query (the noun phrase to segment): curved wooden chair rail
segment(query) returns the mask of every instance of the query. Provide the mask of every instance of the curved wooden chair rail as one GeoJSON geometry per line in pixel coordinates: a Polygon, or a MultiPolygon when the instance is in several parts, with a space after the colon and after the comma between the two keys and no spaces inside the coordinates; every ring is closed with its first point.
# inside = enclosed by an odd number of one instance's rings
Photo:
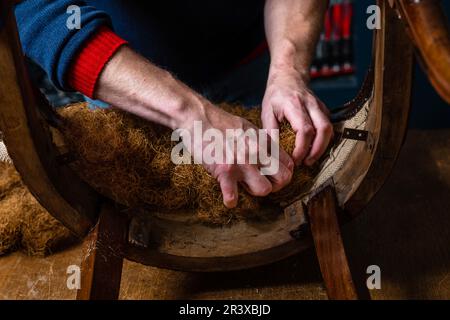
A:
{"type": "Polygon", "coordinates": [[[3,133],[5,142],[11,157],[24,182],[32,193],[46,209],[73,232],[80,237],[85,235],[93,226],[98,216],[100,202],[98,196],[72,172],[65,166],[60,165],[61,154],[52,141],[49,123],[55,124],[57,119],[47,102],[36,87],[31,83],[23,53],[21,49],[13,8],[15,1],[0,1],[0,8],[1,19],[4,25],[0,32],[0,73],[2,81],[0,81],[0,129],[3,133]]]}
{"type": "MultiPolygon", "coordinates": [[[[20,44],[11,1],[1,1],[0,13],[6,25],[0,31],[0,128],[14,164],[32,193],[49,212],[79,237],[83,237],[97,224],[99,215],[117,206],[110,203],[95,192],[68,167],[64,160],[66,156],[53,142],[52,131],[58,124],[58,118],[31,83],[20,44]]],[[[338,109],[332,116],[338,122],[351,118],[364,106],[368,107],[367,125],[369,140],[357,142],[352,155],[346,161],[345,166],[328,181],[334,188],[339,207],[346,210],[343,219],[353,217],[364,207],[382,185],[391,169],[400,150],[406,129],[409,110],[413,54],[411,44],[405,33],[405,29],[393,10],[383,1],[379,1],[383,16],[383,27],[374,34],[373,67],[359,96],[353,101],[338,109]]],[[[120,254],[124,257],[144,264],[167,268],[192,271],[221,271],[247,268],[265,264],[279,260],[301,251],[312,243],[310,234],[301,234],[302,227],[307,224],[308,202],[315,195],[311,194],[287,207],[278,220],[270,224],[257,226],[241,224],[221,230],[217,230],[174,220],[162,220],[159,216],[141,220],[131,219],[121,212],[117,219],[128,228],[119,237],[126,237],[127,241],[120,245],[120,254]],[[197,238],[203,237],[216,247],[209,249],[197,238]],[[184,241],[183,237],[193,236],[194,241],[184,241]],[[134,231],[142,233],[132,235],[134,231]]]]}
{"type": "Polygon", "coordinates": [[[446,102],[450,104],[450,29],[448,20],[443,11],[440,0],[391,0],[392,4],[398,13],[404,23],[413,42],[416,47],[420,62],[435,89],[446,102]]]}

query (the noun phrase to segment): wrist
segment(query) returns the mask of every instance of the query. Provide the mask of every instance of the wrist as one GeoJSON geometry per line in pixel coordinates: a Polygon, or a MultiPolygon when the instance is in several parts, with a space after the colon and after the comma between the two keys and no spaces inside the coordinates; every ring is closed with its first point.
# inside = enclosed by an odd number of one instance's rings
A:
{"type": "Polygon", "coordinates": [[[308,87],[310,79],[309,70],[307,71],[298,70],[294,68],[282,68],[270,68],[267,84],[267,88],[274,85],[277,86],[281,85],[282,86],[286,86],[286,82],[291,85],[294,84],[306,87],[308,87]]]}
{"type": "Polygon", "coordinates": [[[179,81],[171,74],[164,70],[164,74],[160,76],[160,83],[165,89],[161,91],[159,90],[154,90],[150,97],[147,100],[149,106],[159,104],[163,105],[164,113],[168,116],[169,120],[167,125],[173,130],[182,128],[183,129],[187,129],[191,127],[194,121],[204,119],[209,102],[190,88],[179,81]]]}
{"type": "Polygon", "coordinates": [[[286,75],[293,76],[305,83],[309,83],[310,77],[309,66],[310,68],[310,61],[306,58],[310,55],[298,48],[293,42],[286,39],[277,46],[277,50],[271,50],[271,62],[269,72],[269,80],[277,77],[286,75]]]}
{"type": "Polygon", "coordinates": [[[206,117],[207,108],[209,107],[207,101],[203,98],[194,92],[186,92],[183,94],[181,94],[174,98],[174,101],[171,109],[173,114],[171,124],[170,126],[172,130],[179,129],[190,129],[193,125],[194,121],[203,121],[206,117]]]}

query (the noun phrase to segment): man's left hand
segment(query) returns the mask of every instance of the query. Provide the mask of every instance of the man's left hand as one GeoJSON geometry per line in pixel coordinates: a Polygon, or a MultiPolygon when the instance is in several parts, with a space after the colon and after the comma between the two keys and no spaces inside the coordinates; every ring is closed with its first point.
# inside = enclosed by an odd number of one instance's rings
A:
{"type": "Polygon", "coordinates": [[[280,121],[287,120],[296,134],[295,146],[292,157],[297,165],[304,164],[311,166],[314,162],[318,160],[325,151],[333,135],[333,128],[329,118],[329,112],[325,105],[320,101],[308,87],[307,83],[297,70],[283,70],[284,71],[271,72],[263,102],[261,115],[263,128],[268,129],[278,129],[280,121]]]}

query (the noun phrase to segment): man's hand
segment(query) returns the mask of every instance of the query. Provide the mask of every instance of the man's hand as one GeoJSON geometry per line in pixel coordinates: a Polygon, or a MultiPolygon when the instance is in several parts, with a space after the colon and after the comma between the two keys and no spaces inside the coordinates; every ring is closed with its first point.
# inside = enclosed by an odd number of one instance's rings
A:
{"type": "Polygon", "coordinates": [[[323,104],[308,88],[309,70],[316,46],[322,27],[328,0],[266,0],[265,11],[265,23],[266,35],[270,50],[271,62],[267,87],[263,103],[262,118],[263,126],[268,129],[277,128],[280,121],[287,120],[296,132],[295,148],[292,155],[297,165],[301,164],[312,165],[322,155],[331,139],[333,133],[327,110],[323,104]]]}
{"type": "Polygon", "coordinates": [[[292,156],[297,166],[303,163],[309,166],[319,159],[326,149],[333,135],[333,129],[328,116],[329,112],[325,106],[309,89],[306,83],[302,78],[297,71],[293,70],[274,71],[270,76],[262,107],[262,119],[263,127],[267,129],[278,129],[280,121],[287,120],[296,134],[295,146],[292,156]]]}
{"type": "MultiPolygon", "coordinates": [[[[265,196],[272,192],[278,191],[287,185],[291,180],[293,174],[294,162],[284,150],[280,149],[278,158],[272,161],[279,161],[278,170],[274,175],[268,176],[262,175],[260,171],[260,165],[248,163],[250,153],[254,152],[258,152],[257,157],[261,148],[270,148],[270,137],[268,137],[268,143],[262,144],[258,143],[256,148],[251,148],[251,144],[247,139],[243,149],[234,148],[233,164],[219,163],[207,164],[203,163],[203,165],[213,177],[217,179],[220,185],[223,196],[223,202],[228,208],[232,208],[236,206],[238,201],[238,184],[245,188],[249,193],[255,196],[265,196]],[[237,164],[238,154],[246,160],[246,164],[237,164]]],[[[193,120],[202,122],[202,128],[204,132],[209,129],[215,129],[220,131],[223,137],[226,137],[226,130],[233,129],[241,129],[244,133],[253,130],[257,133],[259,129],[245,119],[230,114],[206,101],[204,101],[200,110],[194,107],[192,111],[195,115],[181,127],[190,132],[190,137],[194,137],[193,120]]],[[[209,144],[203,141],[198,144],[193,141],[192,148],[203,149],[209,144]]],[[[231,141],[223,141],[222,146],[235,145],[237,136],[231,141]]],[[[224,160],[226,156],[225,154],[226,150],[223,150],[224,160]]],[[[269,151],[265,150],[266,155],[269,151]]]]}

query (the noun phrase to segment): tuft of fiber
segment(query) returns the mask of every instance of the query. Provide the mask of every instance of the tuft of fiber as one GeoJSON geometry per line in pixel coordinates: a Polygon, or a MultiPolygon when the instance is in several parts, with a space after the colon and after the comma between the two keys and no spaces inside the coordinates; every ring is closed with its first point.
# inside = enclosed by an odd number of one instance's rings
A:
{"type": "Polygon", "coordinates": [[[74,243],[76,239],[65,227],[51,216],[37,201],[23,184],[19,175],[11,163],[0,162],[0,256],[13,251],[21,249],[30,255],[37,255],[42,256],[50,253],[64,246],[74,243]]]}
{"type": "MultiPolygon", "coordinates": [[[[71,164],[72,168],[97,191],[119,203],[131,207],[152,206],[161,211],[172,211],[178,209],[191,209],[197,218],[205,223],[225,224],[237,219],[248,218],[258,213],[262,205],[278,205],[283,202],[287,202],[305,191],[310,186],[318,168],[301,167],[296,169],[291,184],[279,192],[270,196],[266,199],[253,197],[244,191],[240,191],[238,206],[233,209],[227,209],[223,204],[220,188],[215,179],[200,165],[175,165],[171,160],[171,152],[175,143],[170,140],[171,132],[168,128],[149,122],[117,109],[89,109],[85,103],[68,106],[59,110],[64,124],[61,131],[68,148],[77,155],[77,160],[71,164]]],[[[248,109],[239,106],[221,105],[226,111],[245,118],[260,128],[260,110],[256,108],[248,109]]],[[[280,144],[287,152],[292,152],[295,141],[295,134],[285,122],[281,127],[280,144]]]]}
{"type": "Polygon", "coordinates": [[[21,219],[22,213],[20,209],[21,208],[20,197],[13,192],[12,193],[0,200],[0,255],[6,254],[6,253],[17,250],[20,245],[21,235],[21,219]]]}

